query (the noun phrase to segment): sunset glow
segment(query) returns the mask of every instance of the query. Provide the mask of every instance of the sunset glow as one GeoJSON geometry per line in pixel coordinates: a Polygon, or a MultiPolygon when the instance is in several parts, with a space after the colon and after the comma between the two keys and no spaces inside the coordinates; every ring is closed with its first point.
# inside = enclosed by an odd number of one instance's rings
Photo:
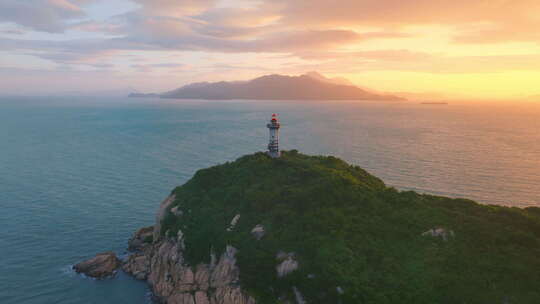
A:
{"type": "Polygon", "coordinates": [[[314,0],[278,1],[216,0],[121,0],[115,1],[93,0],[2,0],[0,6],[0,94],[35,94],[77,91],[136,89],[142,91],[161,92],[197,81],[241,80],[274,73],[295,75],[314,70],[332,77],[344,77],[361,87],[430,99],[491,100],[540,100],[540,2],[536,0],[407,0],[348,0],[342,1],[314,0]]]}

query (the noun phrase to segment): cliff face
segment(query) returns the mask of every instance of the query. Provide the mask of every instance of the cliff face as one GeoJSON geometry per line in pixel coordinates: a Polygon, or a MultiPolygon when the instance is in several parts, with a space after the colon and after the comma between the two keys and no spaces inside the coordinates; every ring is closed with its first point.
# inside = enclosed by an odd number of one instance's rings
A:
{"type": "Polygon", "coordinates": [[[153,232],[153,239],[157,241],[160,237],[161,231],[161,222],[165,215],[167,210],[174,201],[176,197],[175,196],[174,194],[171,194],[161,203],[158,211],[156,215],[156,220],[153,232]]]}
{"type": "MultiPolygon", "coordinates": [[[[161,302],[169,304],[255,304],[255,300],[241,290],[239,283],[239,269],[236,263],[236,249],[229,245],[217,260],[213,253],[208,264],[188,265],[184,258],[183,253],[185,249],[182,232],[178,233],[176,238],[167,237],[159,238],[159,230],[154,231],[154,243],[145,242],[145,236],[152,227],[146,227],[137,231],[129,243],[129,247],[136,251],[124,262],[123,271],[141,280],[147,280],[155,295],[161,302]]],[[[163,208],[172,197],[168,197],[162,204],[157,219],[157,224],[161,222],[163,214],[163,208]]]]}

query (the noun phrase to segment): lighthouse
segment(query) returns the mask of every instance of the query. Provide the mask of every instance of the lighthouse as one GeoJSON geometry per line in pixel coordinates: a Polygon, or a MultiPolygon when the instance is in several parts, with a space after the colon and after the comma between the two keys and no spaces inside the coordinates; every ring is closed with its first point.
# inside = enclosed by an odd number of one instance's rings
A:
{"type": "Polygon", "coordinates": [[[276,158],[280,156],[279,145],[279,132],[280,124],[279,122],[276,114],[272,114],[272,117],[270,121],[267,125],[267,127],[269,130],[269,134],[268,155],[271,156],[272,158],[276,158]]]}

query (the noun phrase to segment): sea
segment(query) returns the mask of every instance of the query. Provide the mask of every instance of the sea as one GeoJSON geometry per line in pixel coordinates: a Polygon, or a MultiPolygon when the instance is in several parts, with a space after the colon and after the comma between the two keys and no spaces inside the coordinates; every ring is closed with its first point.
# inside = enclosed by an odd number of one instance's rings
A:
{"type": "Polygon", "coordinates": [[[0,304],[93,303],[98,304],[151,303],[151,294],[145,283],[131,278],[120,272],[115,278],[99,281],[74,273],[72,265],[97,253],[112,250],[124,257],[127,239],[138,228],[152,223],[159,203],[173,188],[186,182],[198,169],[234,160],[243,155],[265,150],[268,138],[266,123],[273,112],[281,119],[280,144],[282,149],[296,149],[305,154],[337,156],[372,173],[398,189],[455,197],[469,198],[485,204],[497,204],[517,207],[540,206],[540,104],[484,103],[460,103],[444,105],[432,105],[415,102],[346,101],[219,101],[84,97],[1,97],[0,102],[0,304]]]}

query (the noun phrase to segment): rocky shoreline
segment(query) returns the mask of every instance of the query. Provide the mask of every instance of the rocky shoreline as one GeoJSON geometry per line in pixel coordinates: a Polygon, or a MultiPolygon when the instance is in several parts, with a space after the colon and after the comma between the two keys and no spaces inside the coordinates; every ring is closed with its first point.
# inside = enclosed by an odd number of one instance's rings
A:
{"type": "Polygon", "coordinates": [[[239,269],[236,264],[235,254],[237,250],[229,245],[226,250],[218,259],[212,255],[210,264],[200,264],[195,266],[187,265],[183,256],[184,247],[182,235],[178,235],[176,239],[172,238],[165,238],[152,243],[144,242],[145,232],[151,231],[152,227],[145,227],[136,232],[134,236],[129,242],[129,247],[135,252],[128,257],[121,267],[124,271],[138,279],[147,281],[157,299],[164,303],[173,304],[254,304],[255,300],[243,292],[239,285],[239,269]]]}
{"type": "Polygon", "coordinates": [[[101,279],[113,276],[116,274],[117,270],[121,265],[121,261],[119,260],[114,252],[104,252],[98,254],[94,257],[88,260],[79,263],[73,266],[73,269],[78,273],[82,273],[90,277],[101,279]]]}
{"type": "Polygon", "coordinates": [[[93,258],[75,265],[73,268],[78,272],[94,278],[101,279],[114,276],[119,268],[128,274],[140,280],[146,280],[150,286],[155,299],[160,303],[175,304],[256,304],[255,300],[241,290],[239,282],[239,269],[236,263],[235,255],[237,251],[234,247],[228,246],[223,254],[217,259],[215,255],[211,255],[211,264],[186,265],[183,255],[184,246],[181,235],[176,238],[164,238],[155,242],[148,242],[147,234],[153,232],[153,226],[140,228],[128,242],[128,248],[131,253],[122,263],[113,252],[100,253],[93,258]]]}
{"type": "Polygon", "coordinates": [[[237,249],[231,246],[227,246],[225,251],[218,257],[212,253],[209,264],[187,265],[183,255],[185,249],[182,232],[178,233],[176,237],[160,237],[160,223],[166,210],[175,197],[170,195],[160,206],[155,226],[144,227],[135,232],[128,242],[128,250],[131,254],[122,262],[111,252],[102,253],[93,258],[75,265],[73,268],[79,273],[83,273],[91,277],[101,279],[114,276],[119,268],[128,274],[140,280],[146,280],[150,286],[156,300],[161,303],[172,304],[256,304],[255,300],[241,289],[239,282],[240,271],[236,263],[236,257],[237,249]]]}

